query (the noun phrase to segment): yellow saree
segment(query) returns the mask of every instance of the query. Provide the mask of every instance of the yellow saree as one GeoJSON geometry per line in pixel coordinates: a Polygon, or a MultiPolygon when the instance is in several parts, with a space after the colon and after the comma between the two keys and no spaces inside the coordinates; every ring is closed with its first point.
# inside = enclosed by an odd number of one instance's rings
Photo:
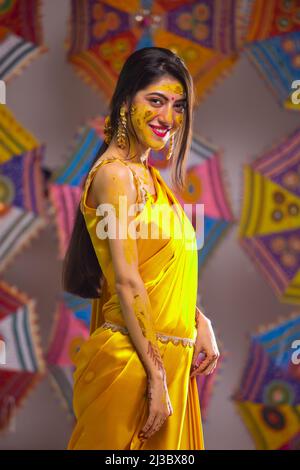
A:
{"type": "MultiPolygon", "coordinates": [[[[196,377],[190,378],[190,369],[196,332],[195,317],[198,271],[197,246],[194,228],[171,190],[167,185],[156,168],[150,167],[156,190],[156,200],[148,198],[136,218],[142,227],[156,227],[160,237],[137,238],[139,269],[150,299],[158,344],[166,373],[168,390],[173,409],[173,413],[153,436],[142,442],[137,436],[148,418],[147,379],[145,370],[128,334],[114,285],[114,275],[109,255],[108,240],[98,238],[95,227],[99,221],[95,209],[86,205],[86,196],[89,185],[99,165],[112,161],[107,159],[101,161],[90,171],[81,200],[81,207],[105,280],[101,298],[93,300],[90,336],[82,345],[75,358],[73,408],[77,421],[68,444],[67,450],[91,449],[122,450],[204,450],[204,443],[196,377]],[[165,229],[166,209],[176,204],[168,213],[171,221],[170,232],[165,229]],[[184,220],[185,228],[180,237],[176,236],[184,220]]],[[[134,175],[136,184],[140,184],[133,169],[128,165],[134,175]]]]}

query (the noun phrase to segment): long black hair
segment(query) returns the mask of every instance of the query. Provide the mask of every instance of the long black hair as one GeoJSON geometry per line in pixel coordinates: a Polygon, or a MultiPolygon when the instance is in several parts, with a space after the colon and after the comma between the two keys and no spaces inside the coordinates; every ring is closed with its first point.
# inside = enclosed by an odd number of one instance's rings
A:
{"type": "MultiPolygon", "coordinates": [[[[110,120],[113,138],[117,130],[121,107],[126,102],[130,108],[136,93],[154,83],[165,75],[170,75],[181,83],[185,92],[187,102],[182,125],[174,136],[174,143],[171,163],[173,185],[180,189],[184,188],[186,171],[185,166],[188,151],[191,145],[192,131],[192,119],[194,103],[194,91],[192,78],[182,59],[168,49],[157,47],[147,47],[136,51],[128,57],[120,73],[110,104],[110,120]]],[[[79,204],[77,210],[73,230],[63,264],[62,281],[63,289],[68,292],[84,298],[99,298],[101,294],[103,275],[79,204]]],[[[107,149],[108,146],[104,140],[93,161],[91,167],[107,149]]],[[[127,117],[130,121],[130,112],[127,117]]],[[[133,123],[129,122],[131,129],[133,123]]]]}

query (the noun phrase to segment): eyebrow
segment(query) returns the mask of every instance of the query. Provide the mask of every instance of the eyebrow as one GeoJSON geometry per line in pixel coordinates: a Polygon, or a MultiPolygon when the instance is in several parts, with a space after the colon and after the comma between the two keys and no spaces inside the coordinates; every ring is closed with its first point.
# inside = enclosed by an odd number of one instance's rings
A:
{"type": "MultiPolygon", "coordinates": [[[[148,94],[145,96],[156,95],[157,95],[167,100],[169,99],[163,94],[159,92],[152,92],[148,94]]],[[[176,104],[178,102],[185,102],[188,100],[185,98],[180,99],[176,100],[176,104]]]]}

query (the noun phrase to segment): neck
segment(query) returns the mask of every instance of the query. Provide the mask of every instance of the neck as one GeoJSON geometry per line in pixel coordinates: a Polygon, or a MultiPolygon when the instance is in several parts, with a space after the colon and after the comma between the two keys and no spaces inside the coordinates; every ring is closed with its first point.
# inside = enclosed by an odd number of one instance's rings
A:
{"type": "Polygon", "coordinates": [[[130,139],[130,147],[127,143],[126,148],[122,149],[118,146],[115,138],[113,138],[108,148],[111,154],[114,154],[119,156],[125,160],[129,160],[130,162],[135,163],[141,164],[144,166],[148,166],[148,160],[150,151],[150,147],[145,149],[140,146],[136,141],[137,140],[130,139]]]}

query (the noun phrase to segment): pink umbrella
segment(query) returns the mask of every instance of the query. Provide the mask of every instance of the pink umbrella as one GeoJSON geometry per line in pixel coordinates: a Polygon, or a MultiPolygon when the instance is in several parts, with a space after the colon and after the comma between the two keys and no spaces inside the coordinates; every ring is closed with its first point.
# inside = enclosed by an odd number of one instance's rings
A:
{"type": "Polygon", "coordinates": [[[35,307],[35,300],[30,298],[24,293],[19,291],[16,287],[8,285],[5,281],[0,281],[0,337],[5,346],[5,352],[2,356],[2,360],[0,364],[0,429],[5,429],[10,423],[16,412],[23,404],[25,400],[37,384],[45,375],[45,363],[41,347],[41,342],[35,307]]]}

